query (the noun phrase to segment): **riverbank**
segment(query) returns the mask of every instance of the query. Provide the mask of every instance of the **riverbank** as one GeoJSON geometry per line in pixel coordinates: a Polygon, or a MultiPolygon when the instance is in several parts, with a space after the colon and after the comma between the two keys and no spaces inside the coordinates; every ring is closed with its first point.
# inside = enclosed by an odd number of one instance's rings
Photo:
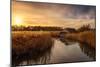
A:
{"type": "Polygon", "coordinates": [[[95,31],[83,31],[85,32],[73,33],[69,33],[65,35],[65,38],[72,40],[81,42],[82,43],[88,44],[90,47],[95,48],[96,48],[96,40],[95,31]]]}

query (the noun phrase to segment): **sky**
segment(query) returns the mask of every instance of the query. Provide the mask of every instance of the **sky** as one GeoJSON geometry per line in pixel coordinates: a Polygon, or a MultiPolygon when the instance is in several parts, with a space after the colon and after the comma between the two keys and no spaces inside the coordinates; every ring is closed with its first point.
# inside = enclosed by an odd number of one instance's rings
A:
{"type": "Polygon", "coordinates": [[[17,18],[17,21],[15,21],[16,17],[20,19],[19,22],[20,20],[20,25],[22,25],[29,26],[27,25],[36,26],[52,26],[67,27],[72,27],[77,28],[85,24],[86,26],[86,24],[90,24],[93,28],[95,25],[96,12],[96,8],[95,6],[81,5],[73,5],[65,4],[49,3],[33,2],[24,2],[16,1],[18,2],[12,1],[12,25],[16,25],[18,23],[15,23],[19,20],[17,18]]]}

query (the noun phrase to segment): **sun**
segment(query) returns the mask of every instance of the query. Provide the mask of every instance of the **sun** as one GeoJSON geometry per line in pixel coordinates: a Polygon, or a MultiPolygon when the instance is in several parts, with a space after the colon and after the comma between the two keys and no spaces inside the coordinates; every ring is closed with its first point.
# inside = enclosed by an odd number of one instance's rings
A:
{"type": "Polygon", "coordinates": [[[16,25],[21,25],[23,21],[21,17],[15,17],[14,21],[16,25]]]}

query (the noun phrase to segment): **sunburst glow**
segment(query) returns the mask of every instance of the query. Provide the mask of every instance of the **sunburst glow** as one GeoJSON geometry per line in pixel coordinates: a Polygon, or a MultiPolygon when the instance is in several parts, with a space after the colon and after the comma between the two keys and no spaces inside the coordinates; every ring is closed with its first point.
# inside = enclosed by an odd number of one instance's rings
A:
{"type": "Polygon", "coordinates": [[[22,18],[17,16],[17,17],[14,18],[14,23],[17,25],[21,25],[23,21],[22,18]]]}

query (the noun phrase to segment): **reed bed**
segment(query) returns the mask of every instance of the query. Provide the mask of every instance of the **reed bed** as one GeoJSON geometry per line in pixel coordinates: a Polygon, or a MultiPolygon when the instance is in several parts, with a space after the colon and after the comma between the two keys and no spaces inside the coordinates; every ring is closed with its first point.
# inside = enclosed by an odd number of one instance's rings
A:
{"type": "Polygon", "coordinates": [[[95,37],[96,39],[95,31],[83,31],[85,32],[73,33],[66,34],[65,38],[76,41],[80,41],[79,42],[88,44],[89,46],[95,48],[96,47],[96,43],[95,39],[96,41],[95,37]]]}
{"type": "Polygon", "coordinates": [[[42,33],[28,32],[12,32],[12,56],[13,60],[12,58],[13,62],[13,65],[16,64],[14,65],[18,64],[22,61],[28,60],[29,59],[33,59],[35,61],[40,60],[40,58],[44,56],[45,55],[46,55],[51,52],[51,49],[53,45],[53,40],[50,35],[47,34],[49,33],[42,33]],[[21,61],[18,61],[19,60],[21,61]]]}

